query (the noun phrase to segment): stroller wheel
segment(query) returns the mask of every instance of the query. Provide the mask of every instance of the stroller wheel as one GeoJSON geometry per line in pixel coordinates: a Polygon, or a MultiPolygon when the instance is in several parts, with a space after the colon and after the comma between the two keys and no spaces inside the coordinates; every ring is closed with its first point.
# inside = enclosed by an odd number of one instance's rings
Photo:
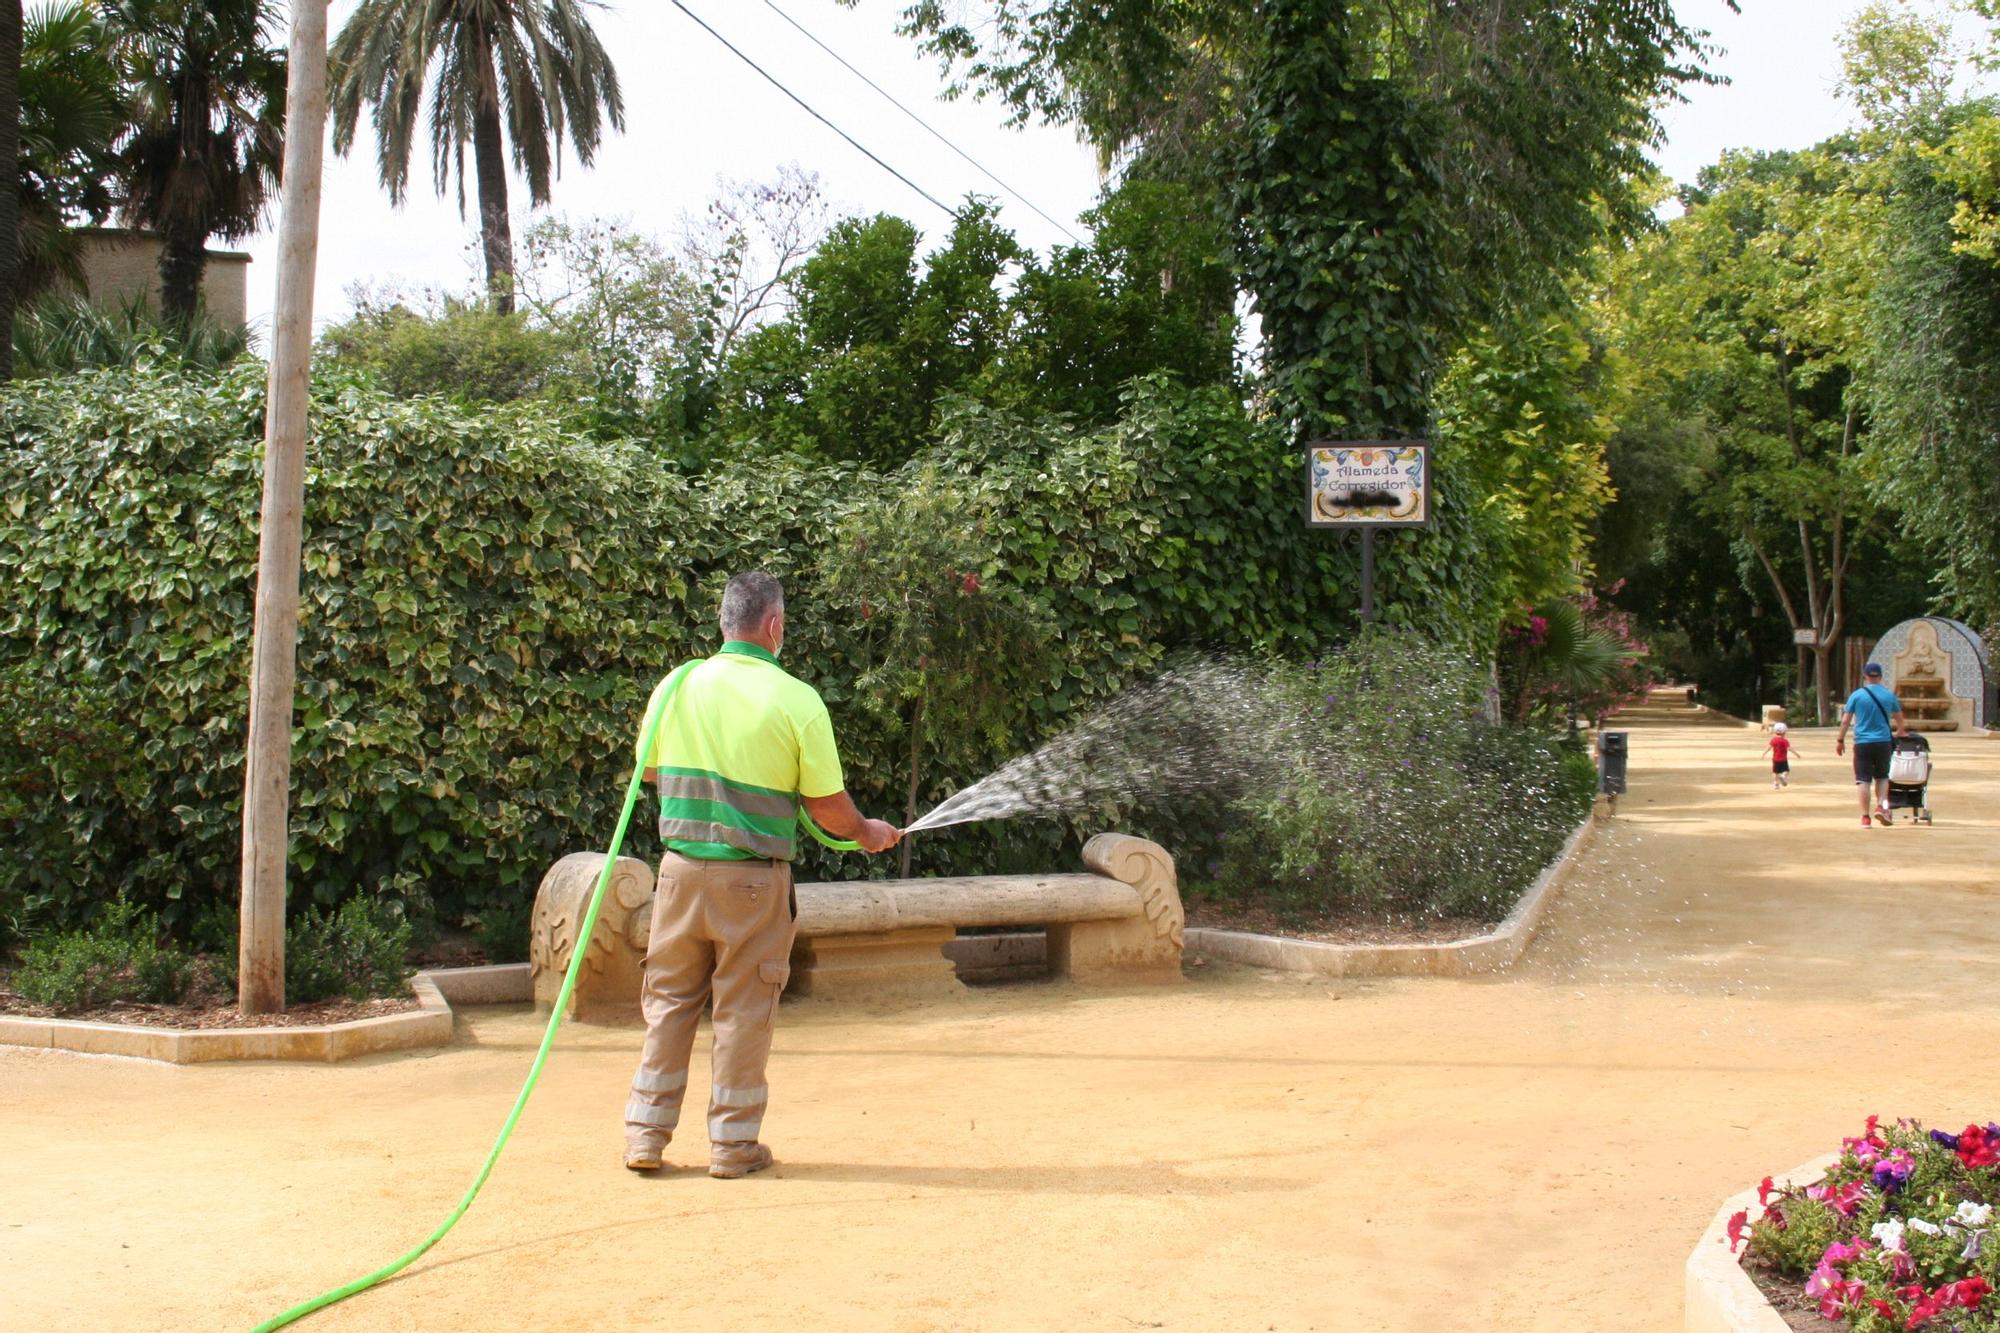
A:
{"type": "Polygon", "coordinates": [[[1927,825],[1932,824],[1932,815],[1927,807],[1921,814],[1922,822],[1927,825]]]}

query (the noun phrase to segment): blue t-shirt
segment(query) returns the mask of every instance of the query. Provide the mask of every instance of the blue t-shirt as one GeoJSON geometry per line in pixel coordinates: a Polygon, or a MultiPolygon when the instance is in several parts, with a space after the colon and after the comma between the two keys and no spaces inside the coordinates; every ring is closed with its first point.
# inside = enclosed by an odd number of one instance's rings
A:
{"type": "Polygon", "coordinates": [[[1885,686],[1865,684],[1848,697],[1843,711],[1854,718],[1854,737],[1857,743],[1886,742],[1892,739],[1891,717],[1902,710],[1898,697],[1885,686]]]}

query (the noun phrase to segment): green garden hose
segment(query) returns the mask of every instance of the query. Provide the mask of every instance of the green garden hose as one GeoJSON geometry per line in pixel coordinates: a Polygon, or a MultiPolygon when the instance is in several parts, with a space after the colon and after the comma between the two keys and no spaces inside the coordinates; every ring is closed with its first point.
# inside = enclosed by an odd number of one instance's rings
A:
{"type": "MultiPolygon", "coordinates": [[[[391,1263],[293,1307],[256,1326],[252,1333],[266,1333],[290,1324],[311,1313],[366,1290],[402,1271],[441,1240],[469,1209],[496,1164],[536,1086],[579,975],[598,916],[643,783],[643,766],[636,763],[603,867],[584,916],[564,979],[529,1073],[495,1141],[469,1188],[447,1218],[425,1240],[391,1263]]],[[[643,720],[639,754],[650,753],[660,723],[687,672],[697,663],[689,662],[676,669],[643,720]]],[[[860,851],[858,843],[829,837],[800,809],[799,820],[811,836],[828,848],[843,851],[860,851]]]]}

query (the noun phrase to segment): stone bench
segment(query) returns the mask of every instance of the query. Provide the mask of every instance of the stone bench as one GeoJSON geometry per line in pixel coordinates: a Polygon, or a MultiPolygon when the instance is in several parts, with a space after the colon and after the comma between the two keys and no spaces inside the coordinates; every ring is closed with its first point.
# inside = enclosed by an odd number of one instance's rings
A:
{"type": "MultiPolygon", "coordinates": [[[[1048,973],[1088,985],[1179,981],[1185,922],[1172,858],[1156,844],[1129,835],[1105,833],[1092,838],[1082,852],[1087,873],[1040,876],[982,876],[797,884],[798,926],[787,993],[847,999],[907,999],[956,993],[964,988],[948,950],[962,928],[1045,928],[1048,973]]],[[[636,1019],[656,877],[640,859],[621,857],[616,865],[569,1009],[569,1017],[602,1023],[636,1019]]],[[[531,932],[530,960],[536,1004],[552,1007],[571,956],[578,926],[605,860],[600,852],[565,856],[544,877],[536,895],[531,932]]],[[[952,948],[962,958],[977,958],[987,950],[952,948]]]]}

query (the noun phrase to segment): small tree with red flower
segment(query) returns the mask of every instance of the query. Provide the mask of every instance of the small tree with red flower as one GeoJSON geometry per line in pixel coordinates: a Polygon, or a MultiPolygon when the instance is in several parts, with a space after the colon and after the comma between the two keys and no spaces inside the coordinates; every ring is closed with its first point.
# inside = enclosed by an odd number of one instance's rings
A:
{"type": "Polygon", "coordinates": [[[1497,661],[1504,712],[1516,724],[1539,719],[1565,718],[1573,731],[1581,718],[1593,723],[1645,687],[1647,645],[1637,637],[1631,617],[1610,606],[1593,590],[1524,610],[1518,623],[1504,630],[1497,661]]]}

